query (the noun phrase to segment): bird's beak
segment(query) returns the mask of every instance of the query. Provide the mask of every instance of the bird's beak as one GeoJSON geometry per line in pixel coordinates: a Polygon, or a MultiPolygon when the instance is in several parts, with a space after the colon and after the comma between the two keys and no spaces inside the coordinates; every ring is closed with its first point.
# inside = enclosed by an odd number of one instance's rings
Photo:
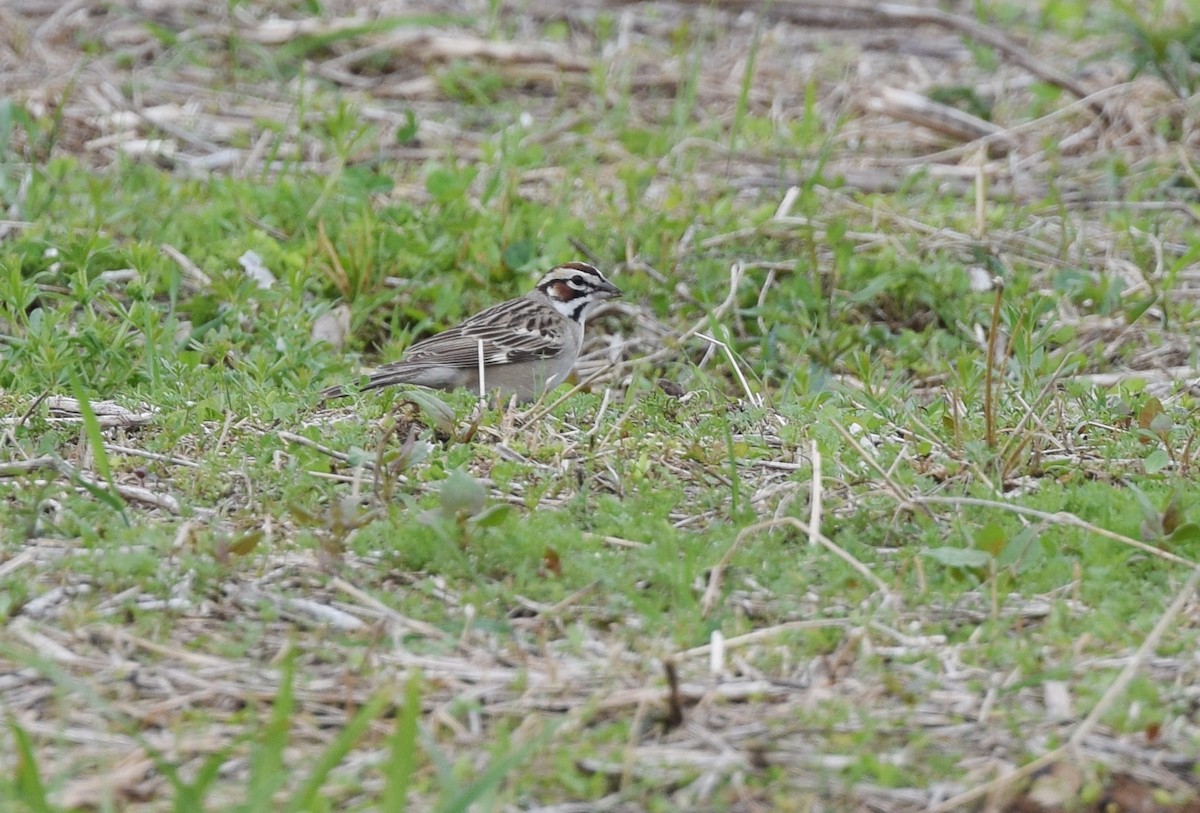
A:
{"type": "Polygon", "coordinates": [[[617,287],[610,282],[604,280],[603,284],[597,289],[603,299],[608,299],[623,297],[623,292],[617,287]]]}

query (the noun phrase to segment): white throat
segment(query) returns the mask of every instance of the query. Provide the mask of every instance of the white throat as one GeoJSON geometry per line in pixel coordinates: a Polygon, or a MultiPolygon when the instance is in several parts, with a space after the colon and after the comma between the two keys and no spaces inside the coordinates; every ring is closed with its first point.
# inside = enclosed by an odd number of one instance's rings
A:
{"type": "Polygon", "coordinates": [[[565,317],[577,322],[583,326],[587,317],[593,309],[597,302],[591,295],[585,295],[566,301],[548,297],[555,310],[565,317]]]}

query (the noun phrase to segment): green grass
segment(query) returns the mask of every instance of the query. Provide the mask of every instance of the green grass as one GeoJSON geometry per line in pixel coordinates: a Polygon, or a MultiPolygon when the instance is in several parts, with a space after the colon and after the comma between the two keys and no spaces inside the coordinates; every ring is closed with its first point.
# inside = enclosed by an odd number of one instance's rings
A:
{"type": "MultiPolygon", "coordinates": [[[[751,797],[770,809],[896,802],[887,789],[967,788],[962,759],[996,746],[1023,764],[1068,738],[1152,629],[1200,556],[1197,401],[1186,384],[1156,385],[1158,369],[1196,365],[1193,225],[1182,210],[1139,205],[1171,199],[1195,209],[1195,178],[1164,153],[1055,153],[1074,120],[1054,121],[1025,148],[1049,150],[1030,168],[1042,194],[990,194],[978,234],[972,192],[918,171],[881,192],[840,185],[847,166],[888,157],[862,111],[841,106],[841,67],[855,57],[830,47],[826,68],[779,86],[780,34],[760,25],[736,31],[742,59],[730,74],[721,26],[693,18],[660,41],[656,57],[680,71],[675,86],[656,85],[623,63],[547,76],[485,59],[447,59],[429,68],[435,101],[407,103],[350,92],[303,66],[414,25],[452,29],[446,18],[385,19],[268,46],[249,38],[180,39],[182,24],[153,23],[163,75],[190,65],[264,108],[231,143],[270,145],[259,166],[210,177],[74,148],[76,120],[0,103],[0,201],[15,224],[0,246],[0,660],[6,732],[0,736],[0,808],[22,810],[497,809],[604,800],[657,810],[728,809],[751,797]],[[593,337],[621,337],[628,368],[555,406],[536,422],[460,393],[376,392],[322,407],[315,394],[495,301],[526,291],[540,269],[584,254],[616,272],[627,299],[588,328],[593,337]],[[721,700],[698,646],[777,628],[728,652],[721,700]],[[1065,724],[1045,719],[1045,681],[1066,682],[1076,716],[1065,724]],[[313,336],[316,322],[338,306],[350,308],[345,349],[313,336]],[[682,676],[685,727],[670,726],[664,662],[682,676]],[[810,522],[819,481],[821,546],[795,523],[738,535],[772,517],[810,522]],[[276,282],[261,288],[241,268],[246,251],[258,254],[276,282]],[[971,267],[1005,279],[1002,298],[972,286],[971,267]],[[138,425],[109,426],[110,404],[153,415],[138,425]],[[173,497],[179,512],[152,506],[138,489],[173,497]],[[798,187],[787,219],[773,218],[788,185],[798,187]],[[1079,204],[1079,190],[1102,189],[1109,206],[1079,204]],[[54,408],[59,395],[81,402],[74,420],[54,408]],[[119,767],[138,756],[148,766],[123,779],[119,767]],[[1003,338],[990,362],[985,339],[994,326],[1003,338]],[[729,343],[733,361],[694,333],[729,343]],[[780,114],[766,93],[792,94],[780,114]]],[[[1149,754],[1187,754],[1199,745],[1187,694],[1196,630],[1178,619],[1096,732],[1130,738],[1149,754]]],[[[1068,37],[1100,54],[1111,36],[1082,6],[1025,16],[1011,3],[996,13],[1007,26],[1042,25],[1049,59],[1068,37]]],[[[1168,37],[1123,8],[1143,83],[1170,70],[1172,93],[1192,82],[1168,37]]],[[[988,114],[1010,126],[1059,109],[1068,101],[1037,87],[988,101],[988,114]]],[[[611,15],[584,34],[551,21],[543,41],[595,56],[617,37],[611,15]]],[[[981,51],[938,99],[953,103],[1001,58],[981,51]]],[[[362,77],[402,74],[406,63],[382,51],[360,66],[362,77]]],[[[522,41],[497,10],[476,32],[522,41]]]]}

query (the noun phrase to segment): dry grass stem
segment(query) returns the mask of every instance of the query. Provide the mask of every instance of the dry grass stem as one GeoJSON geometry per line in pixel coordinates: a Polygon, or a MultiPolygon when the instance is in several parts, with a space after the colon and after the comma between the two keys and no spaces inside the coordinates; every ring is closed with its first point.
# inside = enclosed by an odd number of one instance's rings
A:
{"type": "Polygon", "coordinates": [[[1151,556],[1190,568],[1197,568],[1197,564],[1185,558],[1132,538],[1095,525],[1067,512],[1052,513],[1014,504],[976,498],[959,497],[913,496],[909,501],[926,507],[934,505],[968,506],[983,507],[1034,517],[1044,522],[1078,528],[1105,538],[1127,545],[1151,556]]]}
{"type": "Polygon", "coordinates": [[[720,592],[723,575],[734,555],[746,538],[761,531],[783,526],[792,526],[810,538],[814,538],[823,546],[845,562],[872,584],[883,596],[885,602],[892,598],[887,585],[859,560],[802,521],[793,517],[780,517],[759,522],[742,529],[720,560],[711,570],[701,604],[702,615],[707,616],[716,604],[720,592]]]}
{"type": "Polygon", "coordinates": [[[1144,665],[1148,657],[1156,650],[1162,637],[1193,596],[1200,581],[1200,566],[1192,570],[1188,579],[1117,677],[1108,687],[1089,713],[1072,733],[1066,744],[1067,748],[1077,749],[1092,732],[1100,720],[1123,694],[1136,674],[1144,665]]]}
{"type": "Polygon", "coordinates": [[[812,471],[810,501],[809,538],[809,545],[815,545],[818,541],[817,537],[820,533],[822,510],[822,460],[818,444],[815,440],[811,443],[810,452],[812,471]]]}

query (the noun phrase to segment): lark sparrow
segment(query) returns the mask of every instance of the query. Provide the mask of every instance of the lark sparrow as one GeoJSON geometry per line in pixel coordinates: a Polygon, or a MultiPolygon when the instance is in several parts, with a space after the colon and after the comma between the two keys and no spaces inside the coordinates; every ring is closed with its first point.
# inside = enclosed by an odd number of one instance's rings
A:
{"type": "MultiPolygon", "coordinates": [[[[543,392],[562,383],[571,372],[582,345],[586,317],[602,302],[623,294],[593,266],[582,262],[570,262],[553,268],[543,276],[529,294],[489,307],[455,326],[412,345],[398,361],[381,366],[368,376],[362,391],[402,383],[447,390],[462,387],[478,392],[480,388],[480,356],[482,351],[484,387],[506,399],[514,395],[522,402],[534,400],[543,392]]],[[[322,398],[338,398],[348,393],[341,385],[322,391],[322,398]]]]}

